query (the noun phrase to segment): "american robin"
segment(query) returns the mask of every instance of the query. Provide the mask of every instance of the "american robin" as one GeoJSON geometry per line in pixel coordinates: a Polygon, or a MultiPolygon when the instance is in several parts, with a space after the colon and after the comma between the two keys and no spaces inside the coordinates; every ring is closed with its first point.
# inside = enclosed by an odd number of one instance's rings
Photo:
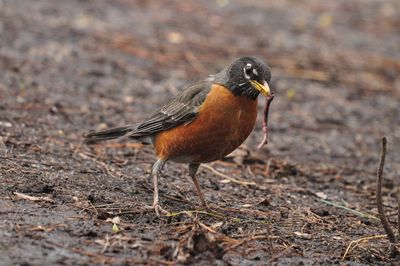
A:
{"type": "Polygon", "coordinates": [[[189,164],[189,172],[202,203],[207,208],[207,204],[195,175],[201,163],[205,163],[221,159],[233,151],[243,143],[252,131],[257,117],[257,98],[260,92],[268,98],[271,94],[268,84],[271,78],[271,73],[269,68],[265,63],[254,57],[243,57],[236,60],[230,65],[217,74],[195,84],[182,91],[169,103],[165,105],[142,123],[113,128],[97,132],[91,132],[85,135],[86,142],[91,143],[102,140],[118,138],[123,136],[140,141],[145,144],[153,144],[158,159],[153,166],[151,174],[153,179],[154,191],[154,197],[153,206],[157,214],[165,211],[159,206],[158,187],[158,178],[166,162],[170,161],[189,164]]]}

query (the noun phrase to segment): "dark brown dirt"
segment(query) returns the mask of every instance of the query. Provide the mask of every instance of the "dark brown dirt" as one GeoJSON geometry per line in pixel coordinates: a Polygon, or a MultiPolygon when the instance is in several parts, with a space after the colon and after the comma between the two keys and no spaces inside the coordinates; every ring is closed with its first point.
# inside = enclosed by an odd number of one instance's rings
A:
{"type": "Polygon", "coordinates": [[[378,163],[380,138],[385,134],[388,138],[388,153],[383,187],[384,203],[392,227],[396,226],[396,191],[399,186],[400,160],[400,4],[398,0],[278,1],[214,1],[44,0],[38,1],[0,0],[0,265],[189,264],[205,265],[304,264],[396,264],[400,258],[390,254],[388,241],[376,217],[375,190],[375,173],[378,163]],[[152,203],[152,188],[149,173],[155,158],[151,148],[132,143],[110,142],[89,147],[82,144],[82,135],[89,130],[137,122],[171,99],[180,88],[218,71],[235,58],[243,55],[255,55],[265,59],[273,70],[272,87],[276,95],[270,111],[270,142],[261,150],[255,149],[262,137],[261,116],[253,133],[240,150],[225,160],[201,168],[199,178],[212,211],[202,210],[192,184],[185,178],[187,170],[185,165],[168,164],[160,184],[161,204],[173,212],[173,216],[159,218],[145,206],[152,203]],[[241,181],[236,183],[213,173],[212,169],[241,181]],[[35,197],[26,200],[23,195],[35,197]]]}

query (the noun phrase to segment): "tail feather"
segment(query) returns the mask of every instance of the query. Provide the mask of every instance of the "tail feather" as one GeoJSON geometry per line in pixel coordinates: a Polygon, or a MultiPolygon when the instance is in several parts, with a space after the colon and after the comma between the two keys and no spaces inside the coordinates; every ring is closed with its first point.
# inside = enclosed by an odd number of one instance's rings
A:
{"type": "Polygon", "coordinates": [[[89,133],[84,135],[85,139],[85,143],[89,143],[87,144],[98,142],[96,141],[108,140],[118,138],[123,136],[132,131],[136,129],[136,127],[132,126],[123,126],[121,127],[117,127],[100,131],[97,132],[93,131],[89,132],[89,133]]]}

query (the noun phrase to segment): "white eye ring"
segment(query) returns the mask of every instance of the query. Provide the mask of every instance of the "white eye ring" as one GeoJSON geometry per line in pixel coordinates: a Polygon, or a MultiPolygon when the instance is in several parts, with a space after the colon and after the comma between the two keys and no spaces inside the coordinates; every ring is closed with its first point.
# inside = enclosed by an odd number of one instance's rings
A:
{"type": "MultiPolygon", "coordinates": [[[[246,72],[252,68],[252,65],[249,63],[248,62],[244,68],[243,67],[243,72],[246,79],[250,79],[250,77],[246,72]]],[[[253,72],[254,74],[254,70],[253,68],[253,72]]]]}
{"type": "Polygon", "coordinates": [[[255,76],[258,76],[258,72],[254,67],[253,71],[252,71],[255,76]]]}

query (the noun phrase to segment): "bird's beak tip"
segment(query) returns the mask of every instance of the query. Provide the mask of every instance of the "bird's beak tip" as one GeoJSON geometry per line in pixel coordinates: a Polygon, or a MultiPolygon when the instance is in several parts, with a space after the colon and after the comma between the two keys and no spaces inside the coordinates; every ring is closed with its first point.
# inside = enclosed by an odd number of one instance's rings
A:
{"type": "Polygon", "coordinates": [[[254,88],[256,89],[265,96],[267,97],[271,96],[271,91],[267,82],[265,80],[263,84],[259,83],[258,81],[252,80],[251,82],[254,88]]]}

